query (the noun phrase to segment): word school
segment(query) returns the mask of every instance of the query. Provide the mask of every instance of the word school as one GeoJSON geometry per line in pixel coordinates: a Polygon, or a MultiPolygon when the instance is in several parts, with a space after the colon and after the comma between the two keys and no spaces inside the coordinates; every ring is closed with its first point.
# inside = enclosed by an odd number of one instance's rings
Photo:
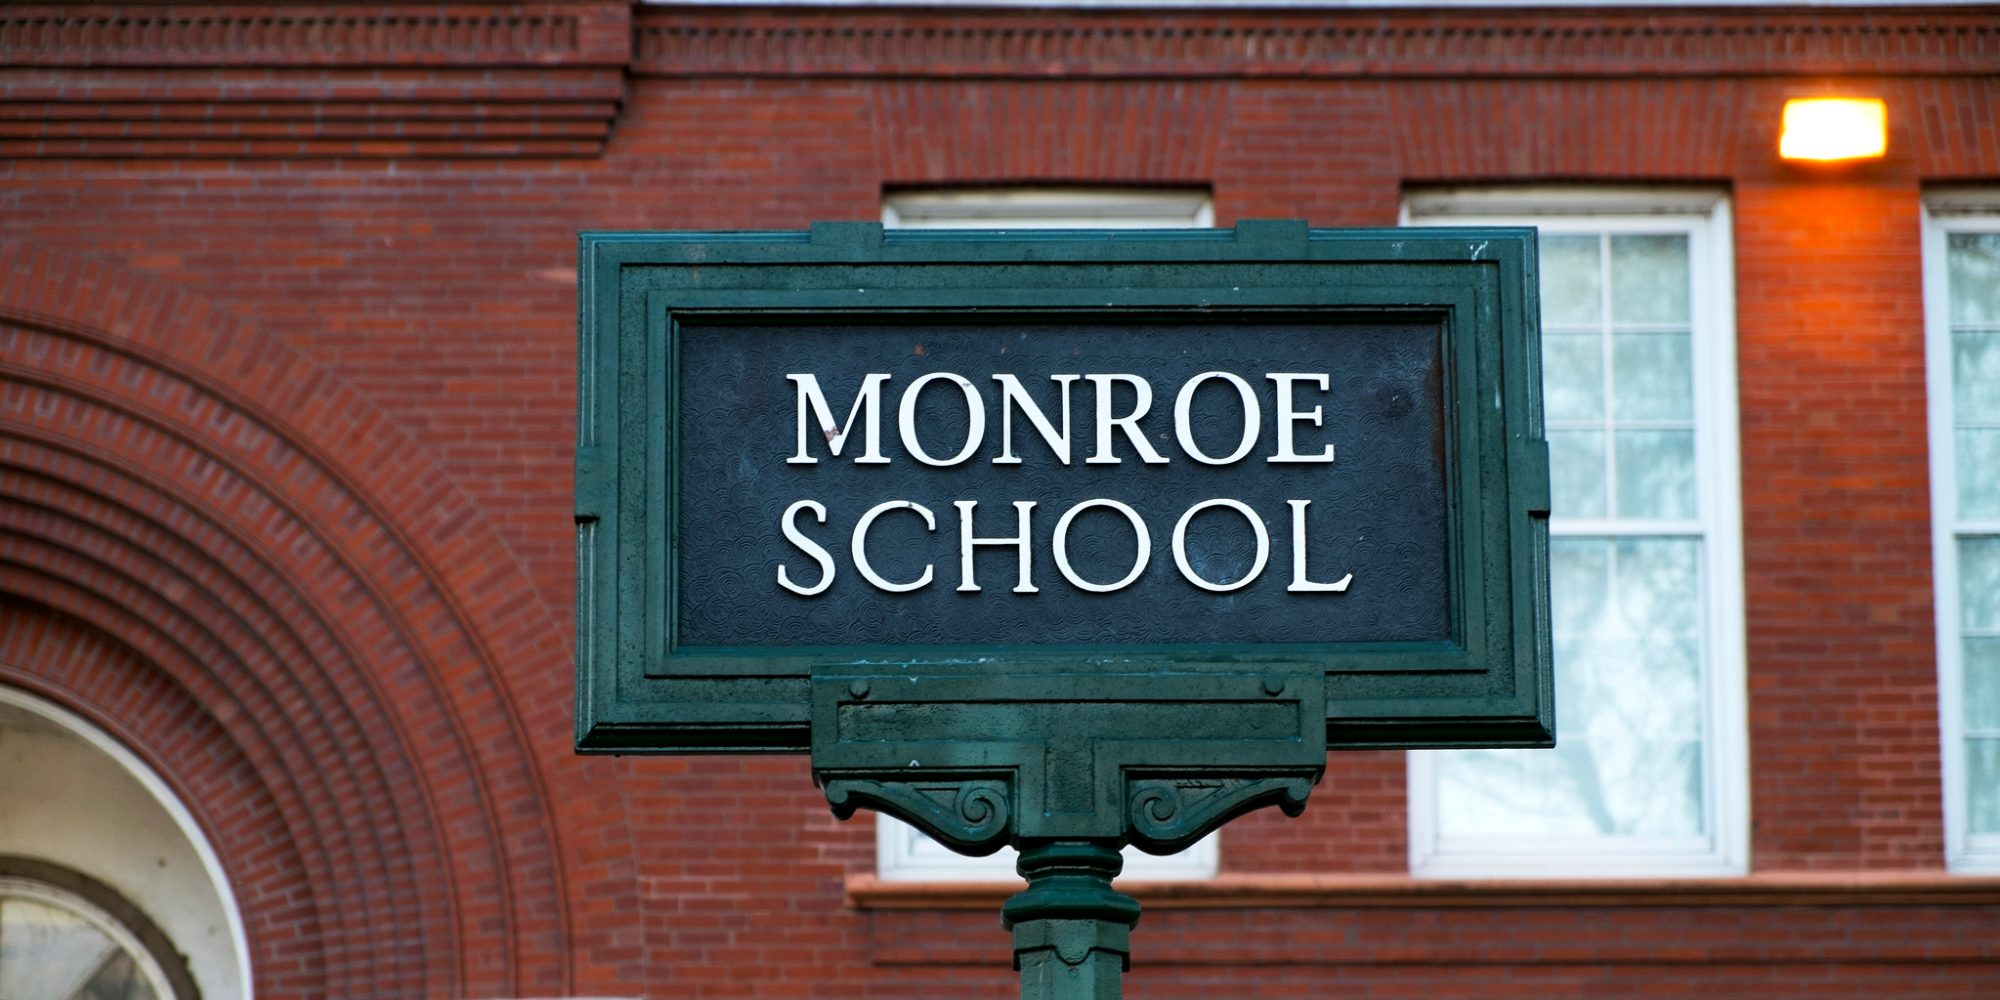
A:
{"type": "MultiPolygon", "coordinates": [[[[1021,465],[1014,447],[1015,416],[1022,416],[1061,466],[1072,465],[1071,388],[1079,379],[1089,383],[1095,395],[1094,448],[1082,465],[1119,465],[1124,459],[1115,448],[1119,435],[1142,465],[1169,464],[1138,427],[1152,408],[1153,392],[1149,380],[1129,373],[1051,375],[1061,406],[1058,424],[1013,374],[993,374],[999,390],[999,448],[992,465],[1021,465]],[[1133,401],[1122,416],[1115,410],[1114,388],[1123,385],[1133,401]]],[[[1143,517],[1128,504],[1106,496],[1076,502],[1057,519],[1049,541],[1057,570],[1074,588],[1106,594],[1128,587],[1146,572],[1152,556],[1152,533],[1143,517]],[[1094,566],[1088,575],[1069,560],[1069,530],[1079,515],[1094,509],[1113,511],[1129,522],[1135,541],[1133,560],[1120,577],[1094,566]]],[[[1190,505],[1173,526],[1171,550],[1177,569],[1188,582],[1207,591],[1228,592],[1248,586],[1264,571],[1270,552],[1270,537],[1258,512],[1239,500],[1219,496],[1190,505]],[[1248,572],[1232,582],[1204,578],[1189,561],[1187,529],[1197,515],[1209,509],[1230,509],[1246,520],[1257,549],[1248,572]]],[[[987,406],[978,384],[954,372],[931,372],[904,387],[897,409],[896,430],[907,456],[924,465],[949,468],[973,460],[987,440],[987,406]],[[968,417],[955,450],[926,444],[919,435],[918,404],[923,393],[932,387],[962,394],[968,417]]],[[[1218,467],[1239,462],[1256,451],[1264,429],[1262,406],[1250,382],[1229,371],[1207,371],[1185,380],[1174,397],[1174,433],[1181,451],[1195,462],[1218,467]],[[1210,455],[1195,439],[1191,417],[1196,392],[1211,381],[1227,385],[1237,396],[1242,433],[1228,454],[1210,455]]],[[[817,465],[812,442],[821,441],[830,458],[840,458],[859,429],[860,451],[850,459],[855,465],[888,465],[892,460],[882,452],[882,399],[889,373],[865,374],[844,420],[836,426],[834,410],[814,373],[787,373],[795,390],[796,448],[787,465],[817,465]]],[[[1331,377],[1324,373],[1265,373],[1275,392],[1274,448],[1264,461],[1271,464],[1333,464],[1336,451],[1331,444],[1301,453],[1298,438],[1300,425],[1323,426],[1323,407],[1299,405],[1300,391],[1328,392],[1331,377]]],[[[979,547],[1015,547],[1019,565],[1014,594],[1039,593],[1032,579],[1035,500],[1015,500],[1015,535],[979,536],[974,526],[978,500],[957,500],[960,574],[957,592],[977,592],[973,553],[979,547]]],[[[923,504],[895,498],[869,507],[854,524],[848,548],[854,570],[873,588],[892,593],[915,591],[933,583],[934,567],[928,563],[914,580],[888,580],[876,571],[868,556],[868,534],[878,518],[902,510],[921,518],[927,531],[937,531],[937,515],[923,504]]],[[[838,573],[833,555],[800,526],[804,514],[825,525],[828,509],[817,500],[801,499],[788,506],[779,520],[784,538],[819,567],[817,580],[797,580],[785,564],[777,567],[776,583],[789,592],[808,597],[827,591],[838,573]]],[[[1307,577],[1307,499],[1290,499],[1292,578],[1286,589],[1293,593],[1343,593],[1354,575],[1316,583],[1307,577]]]]}

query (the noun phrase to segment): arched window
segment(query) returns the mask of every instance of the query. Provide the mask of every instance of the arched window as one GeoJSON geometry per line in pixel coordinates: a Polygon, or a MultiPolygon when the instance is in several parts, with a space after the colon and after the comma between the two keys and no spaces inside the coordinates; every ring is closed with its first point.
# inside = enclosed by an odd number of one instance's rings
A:
{"type": "Polygon", "coordinates": [[[134,753],[88,720],[30,692],[0,684],[0,1000],[196,1000],[232,1000],[250,995],[248,954],[243,925],[216,854],[193,817],[166,783],[134,753]]]}
{"type": "Polygon", "coordinates": [[[22,857],[0,857],[0,997],[44,998],[48,1000],[195,1000],[199,995],[184,961],[161,931],[136,906],[108,886],[66,867],[22,857]]]}

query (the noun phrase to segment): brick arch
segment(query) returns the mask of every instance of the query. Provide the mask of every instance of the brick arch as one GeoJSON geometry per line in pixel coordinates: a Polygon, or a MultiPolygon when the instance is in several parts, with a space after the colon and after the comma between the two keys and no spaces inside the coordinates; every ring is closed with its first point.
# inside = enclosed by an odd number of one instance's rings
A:
{"type": "MultiPolygon", "coordinates": [[[[191,697],[255,767],[298,857],[304,888],[278,898],[310,908],[324,995],[424,996],[569,991],[579,978],[569,956],[589,948],[571,932],[572,887],[597,901],[620,892],[623,833],[593,822],[575,860],[603,884],[566,887],[560,824],[606,812],[601,802],[565,808],[562,798],[583,793],[567,751],[567,714],[545,708],[569,703],[566,634],[535,596],[500,540],[420,449],[364,397],[309,359],[181,289],[90,259],[45,248],[0,244],[0,590],[53,610],[117,641],[191,697]]],[[[64,700],[114,731],[132,704],[71,693],[64,700]]],[[[258,900],[245,899],[246,917],[256,935],[258,900]]],[[[229,811],[230,803],[195,800],[190,808],[229,811]]]]}

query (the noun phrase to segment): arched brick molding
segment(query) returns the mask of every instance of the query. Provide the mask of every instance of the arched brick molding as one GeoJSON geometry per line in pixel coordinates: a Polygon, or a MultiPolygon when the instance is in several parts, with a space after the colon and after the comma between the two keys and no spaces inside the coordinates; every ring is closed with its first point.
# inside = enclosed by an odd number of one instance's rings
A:
{"type": "MultiPolygon", "coordinates": [[[[243,898],[251,935],[280,932],[259,907],[309,907],[312,941],[286,940],[289,965],[258,965],[259,992],[383,997],[557,993],[589,985],[594,933],[578,935],[568,916],[579,897],[600,905],[632,892],[623,827],[601,802],[563,803],[584,792],[567,749],[568,658],[566,633],[521,577],[505,546],[419,448],[364,398],[307,358],[184,291],[84,257],[17,244],[0,245],[0,591],[104,634],[169,681],[250,764],[296,860],[297,882],[270,899],[243,898]],[[277,974],[318,962],[319,986],[281,990],[277,974]],[[565,885],[569,871],[588,871],[593,885],[565,885]],[[575,832],[566,866],[562,822],[575,832]]],[[[150,709],[133,699],[140,686],[79,686],[53,695],[114,732],[132,732],[150,709]]],[[[232,825],[240,801],[191,792],[190,807],[214,830],[232,825]]]]}

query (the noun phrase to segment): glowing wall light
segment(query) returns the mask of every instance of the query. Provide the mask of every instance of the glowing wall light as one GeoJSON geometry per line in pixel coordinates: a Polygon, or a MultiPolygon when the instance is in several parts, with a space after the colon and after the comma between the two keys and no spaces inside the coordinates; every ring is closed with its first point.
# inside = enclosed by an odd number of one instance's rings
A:
{"type": "Polygon", "coordinates": [[[1807,98],[1788,100],[1783,108],[1780,156],[1786,160],[1833,161],[1882,157],[1886,151],[1886,104],[1880,99],[1841,98],[1807,98]]]}

